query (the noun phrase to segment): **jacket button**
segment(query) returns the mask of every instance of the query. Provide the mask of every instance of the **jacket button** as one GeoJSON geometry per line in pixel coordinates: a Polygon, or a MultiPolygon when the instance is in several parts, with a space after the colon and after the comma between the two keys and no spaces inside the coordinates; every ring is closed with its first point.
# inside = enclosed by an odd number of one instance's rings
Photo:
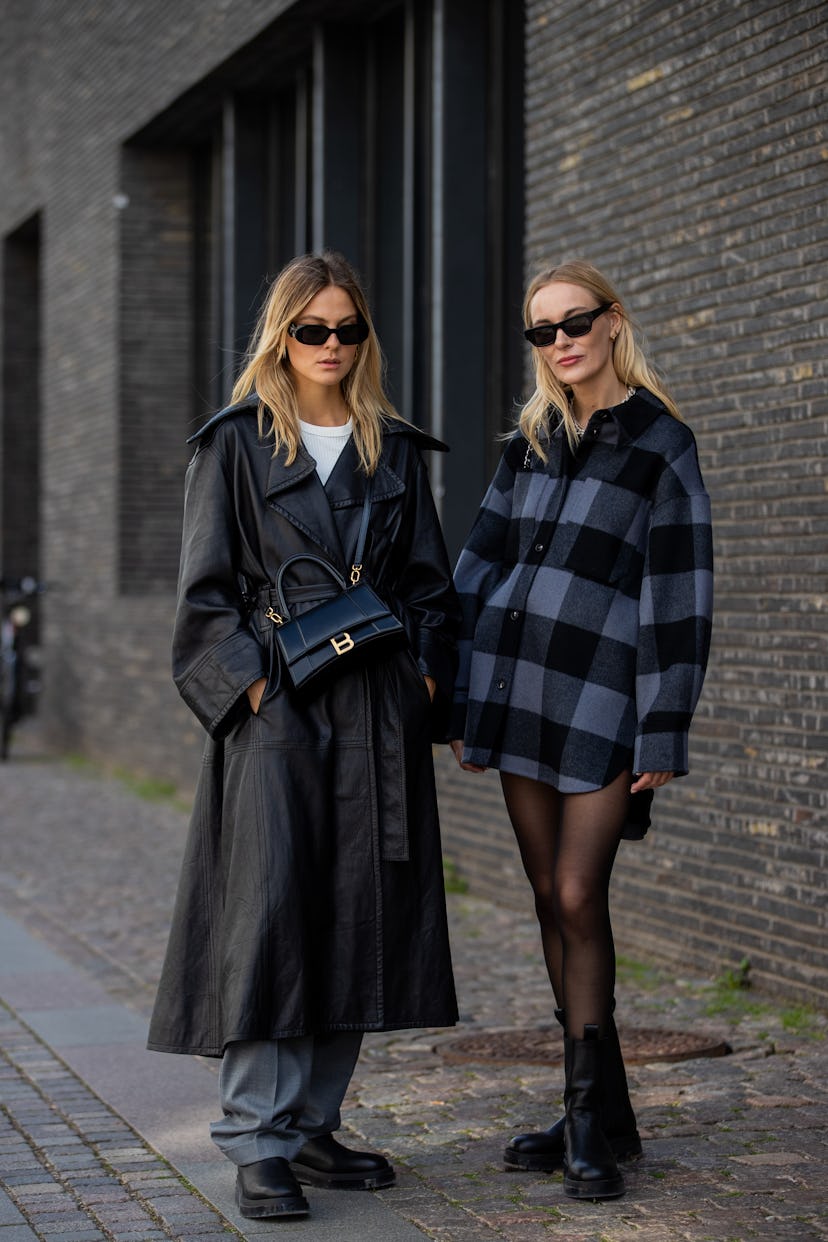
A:
{"type": "Polygon", "coordinates": [[[518,610],[513,610],[509,613],[512,620],[517,620],[521,614],[518,610]]]}
{"type": "Polygon", "coordinates": [[[534,548],[535,552],[541,553],[544,549],[544,545],[541,543],[537,543],[534,548]]]}
{"type": "Polygon", "coordinates": [[[502,690],[505,689],[506,683],[502,678],[497,681],[496,685],[498,690],[502,690]]]}

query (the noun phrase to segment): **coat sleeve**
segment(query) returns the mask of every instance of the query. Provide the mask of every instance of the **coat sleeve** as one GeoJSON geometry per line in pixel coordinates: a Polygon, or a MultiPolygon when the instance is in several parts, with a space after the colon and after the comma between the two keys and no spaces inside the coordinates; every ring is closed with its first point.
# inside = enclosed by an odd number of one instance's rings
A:
{"type": "Polygon", "coordinates": [[[450,724],[450,738],[464,737],[474,636],[481,609],[501,580],[507,558],[507,545],[511,519],[515,477],[512,442],[502,457],[494,477],[484,497],[471,531],[458,559],[454,579],[460,600],[461,622],[458,644],[458,671],[455,683],[450,724]]]}
{"type": "Polygon", "coordinates": [[[411,484],[406,490],[407,512],[404,525],[410,536],[400,551],[400,567],[394,586],[394,595],[403,609],[415,657],[422,673],[433,678],[437,684],[439,698],[449,703],[456,664],[456,635],[459,623],[459,606],[452,580],[450,565],[425,466],[417,452],[411,484]]]}
{"type": "Polygon", "coordinates": [[[183,699],[213,738],[223,737],[246,704],[242,698],[248,686],[266,673],[264,652],[247,624],[239,579],[239,537],[235,506],[222,458],[211,443],[198,450],[187,471],[182,545],[172,657],[173,677],[183,699]]]}
{"type": "Polygon", "coordinates": [[[688,730],[702,687],[709,652],[713,595],[713,565],[710,503],[701,478],[695,444],[692,439],[684,452],[666,467],[659,482],[650,521],[639,610],[640,627],[637,658],[636,697],[638,721],[633,772],[671,771],[680,776],[688,772],[688,730]]]}

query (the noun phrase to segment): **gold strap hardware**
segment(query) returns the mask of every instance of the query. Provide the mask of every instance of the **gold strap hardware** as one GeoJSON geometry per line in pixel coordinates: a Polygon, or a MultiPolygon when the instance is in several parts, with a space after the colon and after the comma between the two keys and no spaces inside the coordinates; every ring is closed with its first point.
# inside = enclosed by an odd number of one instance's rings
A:
{"type": "Polygon", "coordinates": [[[284,618],[274,610],[273,606],[269,606],[265,612],[265,617],[270,620],[274,624],[280,626],[284,623],[284,618]]]}
{"type": "Polygon", "coordinates": [[[351,568],[350,579],[352,587],[353,586],[357,585],[360,580],[361,572],[363,567],[361,563],[359,564],[353,564],[351,568]]]}

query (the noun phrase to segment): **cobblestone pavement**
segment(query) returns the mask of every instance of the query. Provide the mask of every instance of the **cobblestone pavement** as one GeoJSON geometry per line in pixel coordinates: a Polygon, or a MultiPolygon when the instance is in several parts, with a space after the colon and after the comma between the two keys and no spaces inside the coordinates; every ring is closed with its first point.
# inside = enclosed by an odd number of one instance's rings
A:
{"type": "Polygon", "coordinates": [[[59,1239],[63,1242],[91,1242],[115,1238],[122,1242],[137,1242],[193,1236],[205,1242],[238,1236],[207,1203],[187,1189],[173,1170],[144,1144],[124,1120],[111,1111],[7,1009],[0,1010],[0,1100],[0,1181],[6,1198],[0,1198],[0,1242],[33,1238],[59,1239]]]}
{"type": "MultiPolygon", "coordinates": [[[[693,1032],[730,1043],[731,1056],[631,1065],[628,1074],[646,1151],[643,1160],[624,1166],[627,1196],[601,1205],[572,1201],[563,1194],[561,1176],[505,1172],[500,1159],[504,1142],[515,1131],[549,1124],[561,1110],[561,1066],[455,1059],[449,1046],[461,1035],[548,1027],[551,1046],[558,1042],[533,917],[461,894],[450,894],[450,920],[462,1019],[458,1030],[369,1035],[345,1105],[344,1119],[351,1134],[390,1153],[399,1171],[399,1186],[380,1195],[403,1227],[446,1242],[536,1242],[558,1236],[567,1242],[804,1240],[828,1238],[828,1084],[826,1017],[782,1005],[728,981],[668,977],[644,964],[621,961],[618,1019],[623,1038],[639,1029],[693,1032]]],[[[42,759],[24,747],[0,773],[0,909],[132,1009],[148,1014],[160,965],[186,826],[186,810],[169,799],[157,801],[84,768],[42,759]]],[[[0,1014],[0,1242],[220,1238],[239,1234],[76,1075],[6,1007],[0,1014]]],[[[312,1226],[281,1223],[268,1230],[314,1238],[312,1226]]]]}

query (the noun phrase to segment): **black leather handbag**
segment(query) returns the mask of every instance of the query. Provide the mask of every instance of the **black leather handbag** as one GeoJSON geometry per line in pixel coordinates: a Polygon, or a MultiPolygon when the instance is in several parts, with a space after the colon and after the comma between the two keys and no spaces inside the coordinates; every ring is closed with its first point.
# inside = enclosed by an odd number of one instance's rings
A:
{"type": "Polygon", "coordinates": [[[282,675],[296,690],[311,691],[370,655],[382,655],[405,644],[407,636],[403,625],[368,584],[361,582],[362,559],[370,514],[373,480],[368,480],[362,521],[352,568],[350,586],[330,562],[311,554],[298,554],[287,559],[280,568],[275,583],[276,602],[264,614],[274,625],[273,634],[278,652],[282,675]],[[300,561],[316,563],[339,588],[338,592],[294,618],[290,616],[284,592],[284,577],[289,568],[300,561]]]}

